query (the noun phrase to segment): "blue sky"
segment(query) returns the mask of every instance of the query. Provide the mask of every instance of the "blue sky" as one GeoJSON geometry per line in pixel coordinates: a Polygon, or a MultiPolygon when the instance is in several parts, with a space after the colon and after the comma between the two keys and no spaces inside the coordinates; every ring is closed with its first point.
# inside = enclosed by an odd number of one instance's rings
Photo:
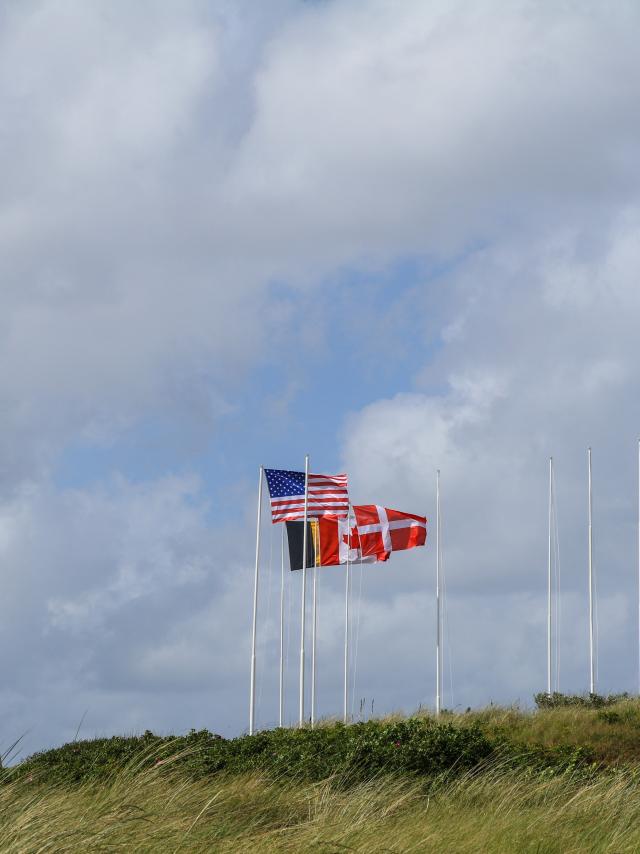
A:
{"type": "MultiPolygon", "coordinates": [[[[598,5],[337,0],[331,3],[147,3],[30,1],[4,8],[0,25],[0,153],[6,168],[0,191],[0,547],[5,603],[0,639],[2,731],[9,742],[29,728],[24,752],[72,738],[84,709],[84,734],[200,727],[234,735],[246,729],[256,475],[259,464],[295,469],[309,452],[314,470],[348,471],[353,498],[434,516],[434,470],[442,469],[447,615],[448,706],[529,701],[545,682],[547,458],[556,458],[561,552],[560,687],[575,692],[587,688],[586,532],[586,447],[594,447],[595,560],[598,591],[598,688],[637,690],[637,438],[640,431],[639,319],[638,12],[636,4],[598,5]]],[[[433,704],[434,550],[430,544],[362,576],[356,704],[365,696],[379,712],[433,704]]],[[[259,628],[259,726],[273,725],[277,706],[277,534],[266,520],[259,628]]],[[[321,575],[319,712],[341,709],[342,575],[332,570],[321,575]]],[[[294,715],[299,578],[288,580],[288,715],[294,715]]]]}
{"type": "Polygon", "coordinates": [[[376,271],[340,271],[319,286],[320,293],[306,294],[284,284],[270,286],[272,301],[288,320],[286,333],[278,329],[268,330],[270,345],[267,358],[228,392],[229,410],[208,433],[200,423],[192,430],[180,410],[139,421],[110,442],[97,443],[87,440],[66,446],[58,461],[54,477],[57,488],[85,488],[117,472],[134,482],[162,475],[197,471],[215,504],[215,512],[231,516],[238,511],[224,499],[230,485],[251,478],[260,463],[285,468],[302,467],[305,453],[313,452],[314,464],[322,471],[340,468],[339,439],[347,428],[345,417],[375,399],[415,389],[417,369],[434,355],[440,345],[429,305],[442,302],[438,293],[439,267],[414,258],[395,262],[390,268],[376,271]],[[411,302],[415,312],[408,317],[403,310],[411,302]]]}

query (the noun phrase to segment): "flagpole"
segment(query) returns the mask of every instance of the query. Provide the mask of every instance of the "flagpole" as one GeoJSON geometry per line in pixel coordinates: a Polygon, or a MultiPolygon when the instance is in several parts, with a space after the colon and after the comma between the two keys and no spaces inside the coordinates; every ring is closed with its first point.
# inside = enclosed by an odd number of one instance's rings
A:
{"type": "Polygon", "coordinates": [[[284,641],[285,587],[285,530],[286,522],[281,522],[281,581],[280,604],[280,661],[279,684],[279,727],[283,727],[284,723],[284,641]]]}
{"type": "Polygon", "coordinates": [[[347,547],[346,579],[345,586],[345,622],[344,645],[344,692],[343,721],[346,725],[348,721],[348,676],[349,654],[349,608],[350,586],[350,561],[351,539],[350,514],[350,504],[347,511],[347,547]]]}
{"type": "Polygon", "coordinates": [[[441,575],[441,524],[440,501],[440,471],[438,468],[436,479],[436,511],[437,515],[436,524],[436,715],[439,716],[441,711],[441,682],[442,678],[441,669],[441,604],[440,597],[441,575]]]}
{"type": "Polygon", "coordinates": [[[311,668],[312,672],[311,677],[311,727],[314,728],[316,716],[316,656],[317,636],[317,555],[315,547],[314,554],[316,558],[314,561],[312,583],[312,657],[311,668]]]}
{"type": "Polygon", "coordinates": [[[305,482],[304,505],[303,546],[302,572],[301,613],[301,636],[300,659],[299,690],[299,725],[301,728],[304,724],[305,677],[305,645],[306,611],[306,580],[307,558],[307,532],[308,498],[309,455],[305,455],[305,482]]]}
{"type": "Polygon", "coordinates": [[[251,663],[250,694],[249,735],[253,735],[255,724],[255,692],[256,670],[256,641],[257,619],[258,593],[259,567],[261,520],[262,500],[263,468],[261,465],[259,471],[259,479],[257,513],[256,548],[255,563],[254,588],[253,608],[252,631],[251,663]]]}
{"type": "Polygon", "coordinates": [[[638,663],[638,675],[639,685],[638,692],[640,696],[640,439],[638,442],[638,652],[639,656],[638,663]]]}
{"type": "Polygon", "coordinates": [[[553,460],[551,456],[549,459],[549,493],[548,516],[548,565],[547,580],[548,584],[547,611],[547,694],[551,697],[551,644],[552,640],[551,635],[552,613],[552,549],[552,489],[553,467],[553,460]]]}
{"type": "Polygon", "coordinates": [[[591,454],[591,448],[588,448],[588,573],[589,595],[589,649],[590,671],[590,693],[595,694],[594,640],[594,621],[593,598],[593,572],[592,549],[592,477],[591,454]]]}

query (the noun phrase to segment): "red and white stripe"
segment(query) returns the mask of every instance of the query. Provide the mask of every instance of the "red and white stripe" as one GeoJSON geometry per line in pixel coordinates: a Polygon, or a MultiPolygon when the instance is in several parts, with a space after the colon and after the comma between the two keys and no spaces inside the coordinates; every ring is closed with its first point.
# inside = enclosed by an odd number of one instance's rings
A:
{"type": "Polygon", "coordinates": [[[427,522],[426,517],[404,513],[377,505],[360,505],[353,508],[356,517],[359,540],[363,556],[376,556],[378,560],[386,560],[391,552],[395,550],[403,550],[426,544],[427,522]]]}
{"type": "MultiPolygon", "coordinates": [[[[334,475],[314,474],[309,473],[308,478],[308,505],[307,514],[308,518],[320,517],[326,515],[333,515],[339,517],[347,517],[349,504],[347,474],[334,475]]],[[[271,499],[272,517],[273,522],[304,520],[304,494],[294,496],[283,496],[271,499]]]]}

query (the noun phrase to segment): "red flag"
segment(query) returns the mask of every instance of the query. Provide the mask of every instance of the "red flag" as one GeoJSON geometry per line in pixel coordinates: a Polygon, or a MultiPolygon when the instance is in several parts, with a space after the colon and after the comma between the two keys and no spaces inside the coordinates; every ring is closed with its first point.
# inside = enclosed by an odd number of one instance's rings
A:
{"type": "Polygon", "coordinates": [[[425,544],[427,533],[426,526],[427,522],[426,517],[405,513],[375,505],[362,505],[352,507],[355,513],[360,546],[363,557],[376,555],[377,560],[387,560],[391,551],[408,549],[425,544]]]}
{"type": "Polygon", "coordinates": [[[376,556],[366,557],[361,554],[358,530],[356,525],[352,523],[350,532],[348,520],[330,515],[318,518],[319,544],[319,565],[324,566],[364,562],[372,562],[376,560],[376,556]]]}

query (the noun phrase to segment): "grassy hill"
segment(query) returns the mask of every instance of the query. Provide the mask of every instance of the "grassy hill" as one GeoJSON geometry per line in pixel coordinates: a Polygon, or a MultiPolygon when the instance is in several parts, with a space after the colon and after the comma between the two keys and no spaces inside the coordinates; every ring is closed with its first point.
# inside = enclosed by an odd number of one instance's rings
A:
{"type": "Polygon", "coordinates": [[[558,699],[533,713],[495,707],[463,714],[382,719],[348,726],[327,722],[315,730],[277,730],[224,741],[206,731],[166,739],[149,733],[136,737],[80,741],[36,755],[4,773],[0,794],[0,851],[195,851],[444,852],[640,852],[640,701],[626,698],[558,699]]]}

